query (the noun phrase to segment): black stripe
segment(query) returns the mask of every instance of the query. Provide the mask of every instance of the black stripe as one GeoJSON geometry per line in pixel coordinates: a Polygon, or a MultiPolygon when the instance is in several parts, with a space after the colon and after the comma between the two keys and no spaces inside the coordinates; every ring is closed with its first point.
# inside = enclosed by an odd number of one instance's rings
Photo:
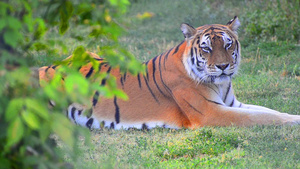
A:
{"type": "Polygon", "coordinates": [[[124,81],[125,83],[126,80],[127,72],[124,72],[124,77],[123,75],[124,81]]]}
{"type": "Polygon", "coordinates": [[[218,105],[224,105],[224,104],[214,101],[208,99],[204,96],[200,94],[198,95],[202,96],[205,100],[218,105]]]}
{"type": "MultiPolygon", "coordinates": [[[[106,76],[105,78],[103,78],[101,82],[101,86],[105,85],[107,78],[106,76]]],[[[106,73],[109,74],[111,70],[111,67],[109,67],[106,73]]],[[[107,74],[107,76],[108,76],[108,75],[107,74]]]]}
{"type": "Polygon", "coordinates": [[[139,85],[140,89],[141,87],[141,85],[140,74],[138,74],[137,77],[139,85]]]}
{"type": "Polygon", "coordinates": [[[71,116],[72,118],[76,123],[75,118],[75,114],[76,108],[74,107],[72,107],[71,112],[71,116]]]}
{"type": "Polygon", "coordinates": [[[93,123],[94,119],[92,118],[90,118],[86,123],[86,125],[90,130],[93,123]]]}
{"type": "Polygon", "coordinates": [[[191,61],[194,66],[195,60],[195,59],[192,55],[191,57],[191,61]]]}
{"type": "Polygon", "coordinates": [[[78,110],[78,115],[81,115],[82,111],[83,110],[78,110]]]}
{"type": "Polygon", "coordinates": [[[122,86],[123,87],[124,87],[123,78],[123,77],[120,78],[120,82],[122,86]]]}
{"type": "Polygon", "coordinates": [[[148,67],[146,67],[146,76],[148,82],[149,80],[149,78],[148,67]]]}
{"type": "Polygon", "coordinates": [[[56,105],[52,104],[52,101],[51,101],[49,101],[50,106],[54,107],[56,105]]]}
{"type": "Polygon", "coordinates": [[[191,55],[191,60],[193,65],[195,62],[195,58],[193,52],[194,49],[192,47],[190,51],[191,55]]]}
{"type": "Polygon", "coordinates": [[[57,65],[53,65],[52,68],[52,69],[56,69],[57,65]]]}
{"type": "Polygon", "coordinates": [[[230,90],[231,88],[231,83],[230,83],[227,89],[224,99],[224,103],[226,103],[227,98],[230,90]]]}
{"type": "Polygon", "coordinates": [[[102,58],[94,58],[95,60],[100,61],[105,60],[102,58]]]}
{"type": "Polygon", "coordinates": [[[235,59],[235,63],[236,63],[238,58],[239,52],[239,43],[236,39],[236,44],[237,48],[236,46],[237,50],[237,51],[235,59]]]}
{"type": "Polygon", "coordinates": [[[234,18],[230,20],[227,24],[228,25],[230,25],[237,17],[238,16],[234,16],[234,18]]]}
{"type": "Polygon", "coordinates": [[[224,104],[214,101],[210,100],[206,98],[205,97],[206,100],[215,104],[221,105],[225,105],[224,104]]]}
{"type": "Polygon", "coordinates": [[[119,107],[117,103],[117,99],[115,95],[114,99],[115,111],[115,120],[117,125],[120,121],[120,116],[119,107]]]}
{"type": "Polygon", "coordinates": [[[103,78],[101,82],[101,86],[105,85],[106,81],[106,78],[103,78]]]}
{"type": "Polygon", "coordinates": [[[107,74],[110,73],[110,72],[112,68],[111,66],[110,66],[107,71],[107,74]]]}
{"type": "Polygon", "coordinates": [[[147,79],[148,80],[149,80],[148,67],[148,65],[149,61],[148,61],[144,63],[145,65],[145,69],[146,67],[145,71],[147,79]]]}
{"type": "Polygon", "coordinates": [[[98,71],[101,71],[102,66],[106,64],[107,63],[103,62],[99,64],[98,71]]]}
{"type": "Polygon", "coordinates": [[[124,83],[126,80],[126,76],[127,72],[124,72],[124,73],[123,77],[121,74],[120,80],[122,87],[124,87],[124,83]]]}
{"type": "Polygon", "coordinates": [[[95,106],[97,104],[99,96],[99,92],[97,91],[96,91],[93,97],[93,101],[91,102],[93,102],[93,106],[95,106]]]}
{"type": "Polygon", "coordinates": [[[235,39],[237,48],[237,53],[239,53],[239,42],[236,40],[235,39]]]}
{"type": "MultiPolygon", "coordinates": [[[[211,27],[207,29],[202,33],[204,34],[209,31],[211,30],[213,35],[214,32],[215,34],[214,30],[222,30],[222,29],[215,27],[211,27]]],[[[222,28],[224,29],[223,26],[222,28]]]]}
{"type": "Polygon", "coordinates": [[[148,130],[148,126],[144,123],[143,122],[141,129],[144,130],[148,130]]]}
{"type": "Polygon", "coordinates": [[[51,66],[48,66],[45,71],[46,73],[48,70],[51,66]]]}
{"type": "Polygon", "coordinates": [[[179,47],[185,42],[183,41],[178,45],[177,46],[174,51],[173,54],[173,55],[177,53],[179,49],[179,47]]]}
{"type": "Polygon", "coordinates": [[[242,107],[242,103],[240,103],[239,108],[242,107]]]}
{"type": "MultiPolygon", "coordinates": [[[[219,94],[215,89],[210,86],[206,86],[208,87],[214,91],[218,96],[219,94]]],[[[215,84],[215,86],[216,86],[216,85],[215,84]]]]}
{"type": "Polygon", "coordinates": [[[159,103],[158,99],[157,99],[149,85],[147,80],[145,76],[143,76],[144,78],[144,82],[145,80],[146,85],[148,88],[148,89],[153,97],[157,103],[159,103]]]}
{"type": "Polygon", "coordinates": [[[234,100],[236,99],[233,99],[231,104],[228,106],[232,107],[234,103],[234,100]]]}
{"type": "Polygon", "coordinates": [[[149,61],[149,60],[143,64],[147,65],[146,66],[147,68],[149,61]]]}
{"type": "Polygon", "coordinates": [[[113,121],[110,125],[110,129],[114,129],[115,127],[113,121]]]}
{"type": "Polygon", "coordinates": [[[152,76],[153,74],[153,80],[156,86],[160,93],[166,97],[166,96],[162,91],[158,85],[156,81],[155,74],[156,69],[155,64],[155,60],[156,62],[157,57],[156,57],[152,59],[153,71],[152,76]]]}
{"type": "Polygon", "coordinates": [[[94,68],[93,70],[93,67],[91,67],[88,73],[87,73],[85,77],[88,78],[90,77],[93,72],[94,68]]]}
{"type": "Polygon", "coordinates": [[[93,109],[92,108],[88,110],[87,113],[89,114],[86,114],[86,117],[89,118],[91,117],[93,113],[93,109]]]}
{"type": "Polygon", "coordinates": [[[164,57],[164,69],[166,70],[165,64],[170,52],[173,48],[171,48],[166,54],[164,57]]]}
{"type": "Polygon", "coordinates": [[[185,102],[194,110],[199,113],[203,115],[202,112],[201,112],[198,110],[187,101],[184,99],[185,102]]]}
{"type": "Polygon", "coordinates": [[[170,88],[165,84],[162,76],[161,63],[162,54],[161,56],[160,54],[159,59],[159,65],[160,79],[163,85],[167,91],[171,94],[172,94],[172,92],[170,88]]]}
{"type": "Polygon", "coordinates": [[[169,54],[173,49],[172,47],[166,54],[164,60],[166,60],[168,58],[169,54]]]}

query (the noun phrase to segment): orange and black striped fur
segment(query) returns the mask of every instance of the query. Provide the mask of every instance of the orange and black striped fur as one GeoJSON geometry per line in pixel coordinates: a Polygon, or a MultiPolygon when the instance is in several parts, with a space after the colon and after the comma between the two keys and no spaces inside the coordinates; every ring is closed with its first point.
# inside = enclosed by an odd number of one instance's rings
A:
{"type": "MultiPolygon", "coordinates": [[[[83,112],[86,111],[84,107],[75,103],[69,106],[67,113],[69,118],[75,123],[92,128],[100,128],[105,127],[110,128],[121,129],[136,128],[141,129],[157,127],[180,128],[196,128],[204,126],[228,126],[232,125],[241,126],[276,124],[300,124],[300,116],[282,113],[263,107],[241,103],[235,98],[231,81],[233,76],[237,73],[238,67],[240,63],[240,55],[241,49],[237,34],[237,30],[240,24],[239,19],[236,17],[225,25],[215,24],[202,26],[196,29],[187,24],[182,24],[181,29],[185,37],[185,40],[165,53],[157,56],[146,62],[147,73],[134,76],[128,73],[121,74],[119,68],[112,68],[106,64],[99,67],[99,71],[109,72],[117,78],[118,87],[125,91],[129,97],[129,101],[124,101],[115,97],[112,99],[101,98],[96,91],[92,101],[92,116],[86,117],[83,112]]],[[[49,81],[55,72],[55,67],[40,67],[39,74],[41,80],[49,81]]],[[[87,77],[98,71],[87,65],[81,68],[80,72],[87,77]]],[[[100,62],[103,62],[96,54],[91,53],[92,56],[100,62]]],[[[103,80],[99,85],[106,84],[103,80]]]]}

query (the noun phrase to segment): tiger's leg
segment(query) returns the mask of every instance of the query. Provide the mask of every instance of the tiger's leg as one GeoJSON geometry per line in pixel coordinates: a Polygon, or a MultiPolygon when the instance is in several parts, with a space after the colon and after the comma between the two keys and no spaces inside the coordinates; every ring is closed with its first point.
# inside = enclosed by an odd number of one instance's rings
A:
{"type": "Polygon", "coordinates": [[[224,126],[233,125],[242,126],[265,125],[271,125],[296,124],[300,124],[300,116],[298,115],[292,115],[284,113],[280,113],[275,111],[268,111],[268,109],[259,110],[240,108],[230,107],[218,105],[219,106],[213,106],[210,111],[207,112],[206,116],[203,120],[203,124],[205,125],[214,126],[224,126]]]}
{"type": "Polygon", "coordinates": [[[173,91],[173,95],[176,102],[183,112],[188,118],[191,122],[191,125],[185,127],[191,128],[195,128],[203,126],[229,126],[233,125],[240,126],[265,125],[269,125],[274,124],[278,125],[283,124],[300,124],[300,115],[291,115],[284,113],[280,113],[276,111],[258,106],[254,106],[255,109],[248,107],[243,108],[239,107],[230,107],[224,104],[220,98],[210,98],[208,94],[198,93],[202,90],[196,90],[192,88],[184,88],[173,91]]]}

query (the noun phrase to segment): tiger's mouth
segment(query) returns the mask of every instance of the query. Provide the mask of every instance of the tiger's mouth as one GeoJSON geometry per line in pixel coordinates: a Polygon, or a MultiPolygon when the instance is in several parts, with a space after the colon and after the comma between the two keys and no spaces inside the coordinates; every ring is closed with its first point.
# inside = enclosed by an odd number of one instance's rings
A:
{"type": "Polygon", "coordinates": [[[231,80],[234,74],[235,73],[230,73],[228,74],[224,72],[223,72],[219,75],[208,75],[208,77],[206,81],[206,82],[211,83],[217,84],[221,84],[225,82],[227,82],[231,80]]]}

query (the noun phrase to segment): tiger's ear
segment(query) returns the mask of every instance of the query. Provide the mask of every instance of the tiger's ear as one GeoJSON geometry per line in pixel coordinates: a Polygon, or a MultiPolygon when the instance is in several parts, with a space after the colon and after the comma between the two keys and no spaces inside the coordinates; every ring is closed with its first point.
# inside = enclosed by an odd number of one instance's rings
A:
{"type": "Polygon", "coordinates": [[[182,24],[181,25],[181,30],[185,37],[187,39],[195,35],[197,31],[195,28],[185,23],[184,23],[182,24]]]}
{"type": "Polygon", "coordinates": [[[237,16],[236,16],[228,22],[227,25],[230,29],[236,33],[237,33],[237,31],[240,25],[241,25],[239,20],[237,16]]]}

